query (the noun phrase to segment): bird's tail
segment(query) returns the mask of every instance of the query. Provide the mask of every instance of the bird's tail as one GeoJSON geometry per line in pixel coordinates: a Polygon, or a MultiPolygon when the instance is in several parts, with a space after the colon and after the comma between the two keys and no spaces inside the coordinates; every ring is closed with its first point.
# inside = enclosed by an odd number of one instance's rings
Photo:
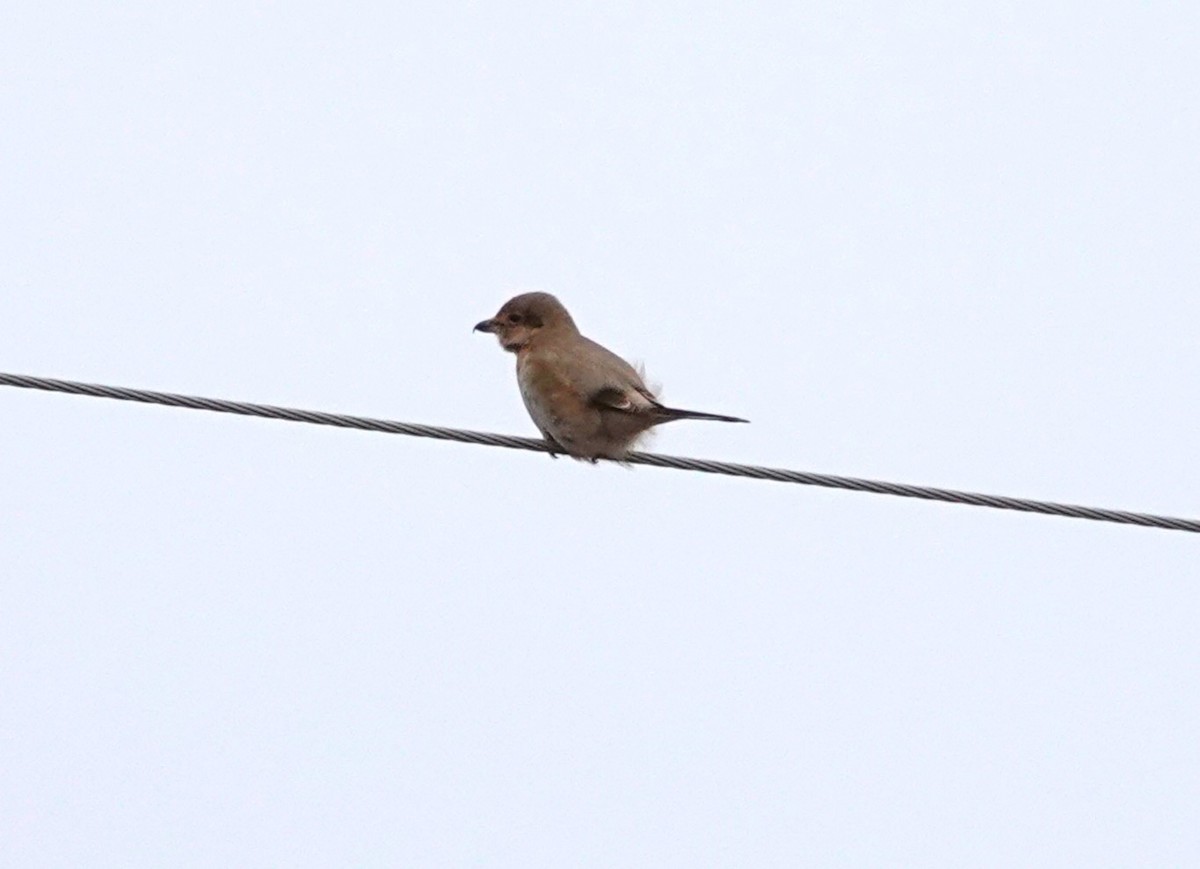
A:
{"type": "Polygon", "coordinates": [[[686,419],[706,420],[739,423],[748,423],[748,420],[731,416],[664,407],[660,407],[659,411],[663,422],[686,419]]]}

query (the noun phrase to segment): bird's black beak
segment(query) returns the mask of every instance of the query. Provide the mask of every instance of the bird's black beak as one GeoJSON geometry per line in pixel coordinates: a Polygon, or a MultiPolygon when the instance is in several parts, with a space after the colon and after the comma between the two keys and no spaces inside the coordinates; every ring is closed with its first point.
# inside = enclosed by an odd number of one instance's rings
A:
{"type": "Polygon", "coordinates": [[[474,326],[473,331],[492,333],[495,331],[495,323],[491,318],[480,322],[474,326]]]}

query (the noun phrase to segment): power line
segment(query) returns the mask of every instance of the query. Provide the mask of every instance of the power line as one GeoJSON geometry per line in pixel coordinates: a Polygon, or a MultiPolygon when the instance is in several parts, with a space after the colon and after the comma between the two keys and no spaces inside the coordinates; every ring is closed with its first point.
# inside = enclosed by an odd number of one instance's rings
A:
{"type": "MultiPolygon", "coordinates": [[[[879,481],[632,451],[625,459],[626,463],[873,493],[1174,530],[1200,533],[1200,520],[1187,519],[879,481]]],[[[537,439],[233,401],[10,374],[0,373],[0,385],[266,418],[549,453],[546,443],[537,439]]]]}

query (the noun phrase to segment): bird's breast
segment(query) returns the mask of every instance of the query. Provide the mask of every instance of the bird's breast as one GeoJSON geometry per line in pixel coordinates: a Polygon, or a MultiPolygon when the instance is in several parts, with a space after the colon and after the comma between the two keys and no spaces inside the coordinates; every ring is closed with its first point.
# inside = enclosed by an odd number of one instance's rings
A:
{"type": "Polygon", "coordinates": [[[555,353],[530,351],[518,355],[517,364],[518,383],[524,401],[535,421],[552,427],[576,419],[585,410],[586,404],[569,375],[569,367],[555,353]]]}

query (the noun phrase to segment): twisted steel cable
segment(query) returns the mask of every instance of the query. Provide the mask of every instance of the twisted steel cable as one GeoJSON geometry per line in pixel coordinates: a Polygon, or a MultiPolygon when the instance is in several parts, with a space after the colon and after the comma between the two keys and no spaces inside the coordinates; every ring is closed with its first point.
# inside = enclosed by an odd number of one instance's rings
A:
{"type": "MultiPolygon", "coordinates": [[[[633,451],[625,457],[627,463],[732,476],[914,498],[1181,531],[1200,533],[1200,520],[1196,520],[904,484],[633,451]]],[[[0,385],[259,417],[548,453],[546,443],[537,439],[338,414],[78,382],[0,373],[0,385]]]]}

